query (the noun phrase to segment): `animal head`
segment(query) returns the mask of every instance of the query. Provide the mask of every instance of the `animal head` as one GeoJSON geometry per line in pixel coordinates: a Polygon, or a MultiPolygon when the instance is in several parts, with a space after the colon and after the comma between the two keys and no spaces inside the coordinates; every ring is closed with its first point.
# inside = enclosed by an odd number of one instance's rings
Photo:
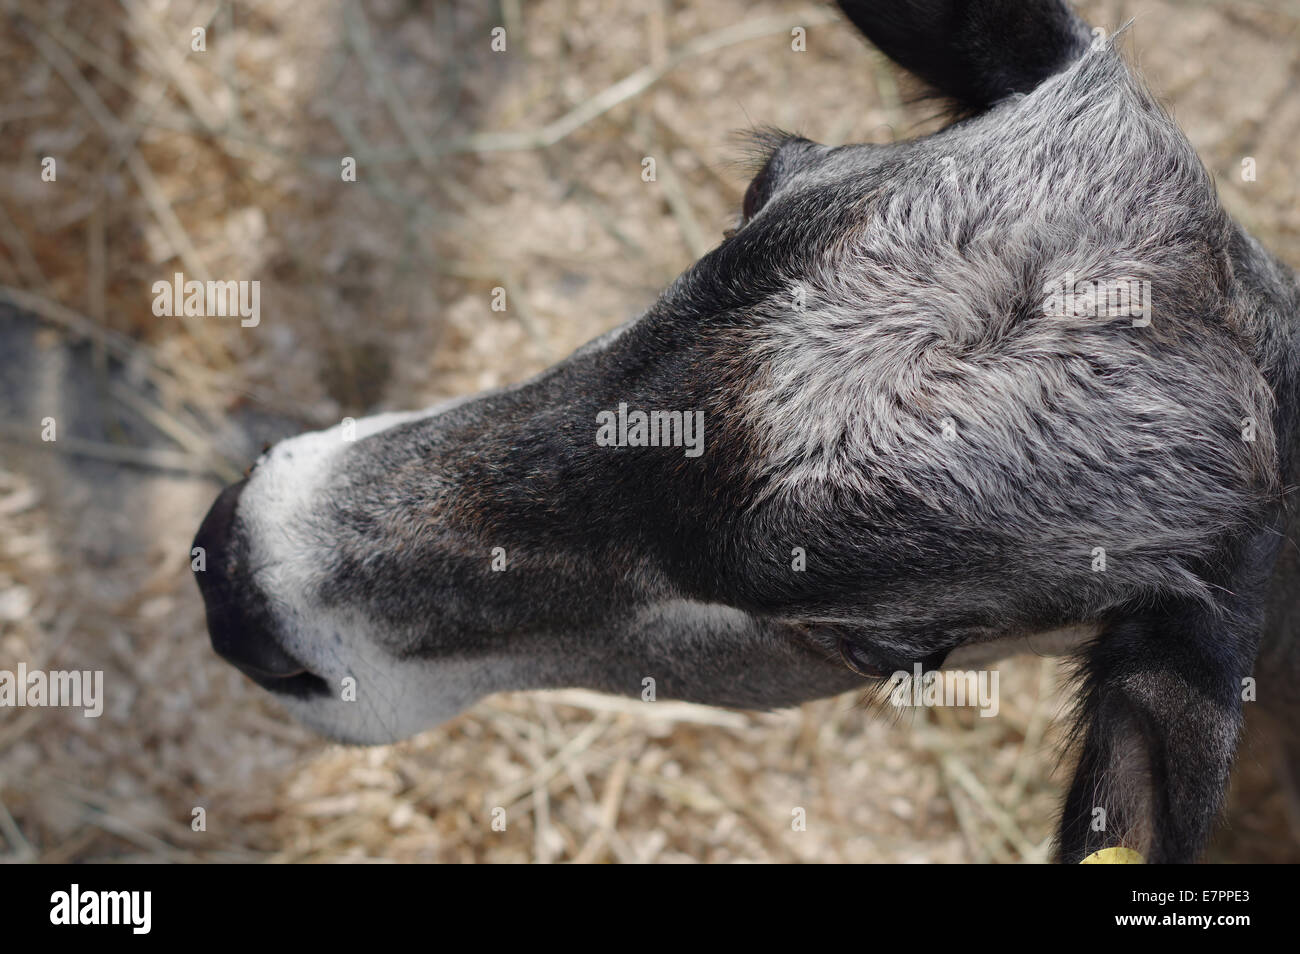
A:
{"type": "Polygon", "coordinates": [[[1126,63],[1113,38],[1099,38],[1056,0],[840,5],[869,38],[956,103],[962,119],[927,137],[884,145],[827,146],[770,131],[736,231],[681,275],[644,314],[523,384],[414,413],[380,415],[279,442],[218,499],[197,537],[208,563],[200,577],[214,648],[281,699],[304,722],[343,741],[388,742],[435,724],[495,690],[574,686],[638,695],[651,678],[659,695],[743,708],[784,706],[863,685],[863,677],[941,665],[953,654],[1004,636],[1102,624],[1120,608],[1159,598],[1197,605],[1214,598],[1216,561],[1228,542],[1256,530],[1279,477],[1269,348],[1258,301],[1288,285],[1275,275],[1246,294],[1241,275],[1274,268],[1227,217],[1193,148],[1126,63]],[[1091,566],[1096,546],[1112,555],[1108,573],[1091,566]],[[1259,422],[1254,440],[1239,438],[1243,419],[1259,422]],[[339,690],[354,679],[355,702],[339,690]]]}

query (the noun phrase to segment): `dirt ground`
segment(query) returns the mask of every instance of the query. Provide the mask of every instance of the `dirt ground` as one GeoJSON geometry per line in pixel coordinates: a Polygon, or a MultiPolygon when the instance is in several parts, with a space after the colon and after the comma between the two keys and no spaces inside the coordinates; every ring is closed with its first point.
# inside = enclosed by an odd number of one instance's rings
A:
{"type": "MultiPolygon", "coordinates": [[[[744,0],[429,2],[0,0],[0,668],[103,669],[108,700],[101,719],[62,709],[0,709],[0,859],[52,861],[689,861],[1042,862],[1069,764],[1058,764],[1063,696],[1056,662],[1023,656],[1003,665],[1000,718],[934,709],[883,722],[848,695],[769,715],[630,701],[578,691],[501,695],[406,743],[364,750],[329,745],[288,721],[273,700],[211,654],[189,565],[190,538],[222,480],[238,473],[266,440],[367,412],[404,408],[522,379],[645,308],[668,282],[732,226],[746,181],[735,131],[770,123],[828,143],[900,139],[935,128],[934,106],[824,6],[744,0]],[[261,324],[155,317],[151,284],[174,274],[262,282],[261,324]],[[59,421],[59,442],[40,444],[43,417],[59,421]],[[491,51],[490,30],[506,27],[507,51],[491,51]],[[507,289],[509,310],[491,310],[493,288],[507,289]],[[807,51],[790,49],[794,26],[807,29],[807,51]],[[343,156],[357,160],[356,182],[341,178],[343,156]],[[493,808],[507,808],[507,830],[492,829],[493,808]],[[641,178],[645,156],[656,158],[656,181],[641,178]],[[44,158],[56,159],[55,181],[41,179],[44,158]],[[199,26],[207,49],[190,49],[199,26]]],[[[1111,29],[1135,17],[1128,50],[1197,146],[1233,214],[1289,263],[1300,267],[1300,1],[1089,0],[1078,5],[1091,22],[1111,29]]],[[[1297,861],[1264,756],[1251,736],[1243,747],[1228,820],[1209,856],[1214,861],[1297,861]]]]}

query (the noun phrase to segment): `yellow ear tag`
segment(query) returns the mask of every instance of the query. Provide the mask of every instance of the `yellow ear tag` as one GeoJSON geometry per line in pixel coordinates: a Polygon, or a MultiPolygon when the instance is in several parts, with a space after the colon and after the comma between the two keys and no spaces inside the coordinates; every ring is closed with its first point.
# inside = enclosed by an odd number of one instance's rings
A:
{"type": "Polygon", "coordinates": [[[1083,859],[1079,864],[1144,864],[1145,860],[1141,854],[1131,849],[1123,847],[1112,847],[1097,851],[1083,859]]]}

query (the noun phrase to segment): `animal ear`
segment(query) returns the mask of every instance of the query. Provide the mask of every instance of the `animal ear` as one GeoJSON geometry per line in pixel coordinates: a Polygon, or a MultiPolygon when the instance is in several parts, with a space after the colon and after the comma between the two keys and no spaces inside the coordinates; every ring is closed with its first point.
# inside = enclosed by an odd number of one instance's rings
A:
{"type": "Polygon", "coordinates": [[[1091,37],[1089,27],[1061,0],[836,0],[847,17],[883,52],[954,100],[966,111],[979,112],[1013,93],[1027,93],[1086,53],[1091,37]]]}
{"type": "Polygon", "coordinates": [[[1263,589],[1277,549],[1277,540],[1266,534],[1244,546],[1245,560],[1224,582],[1223,596],[1213,605],[1186,598],[1160,600],[1135,615],[1113,621],[1083,655],[1076,738],[1081,744],[1080,757],[1062,815],[1057,844],[1061,860],[1072,864],[1116,848],[1135,851],[1151,862],[1193,863],[1203,850],[1224,799],[1242,717],[1245,681],[1252,671],[1259,640],[1263,589]]]}

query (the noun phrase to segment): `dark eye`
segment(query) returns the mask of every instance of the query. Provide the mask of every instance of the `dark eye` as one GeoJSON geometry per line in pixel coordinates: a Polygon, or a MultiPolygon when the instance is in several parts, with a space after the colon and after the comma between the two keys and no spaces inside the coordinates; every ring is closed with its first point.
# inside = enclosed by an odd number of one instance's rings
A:
{"type": "Polygon", "coordinates": [[[749,220],[759,211],[766,200],[767,182],[771,165],[770,160],[750,182],[743,197],[742,208],[742,214],[745,220],[749,220]]]}
{"type": "Polygon", "coordinates": [[[251,475],[258,465],[258,463],[273,446],[269,441],[263,444],[260,457],[246,468],[243,475],[246,480],[251,475]]]}
{"type": "Polygon", "coordinates": [[[894,668],[875,659],[859,645],[847,639],[841,638],[838,645],[840,656],[846,667],[865,678],[885,678],[893,672],[894,668]]]}

